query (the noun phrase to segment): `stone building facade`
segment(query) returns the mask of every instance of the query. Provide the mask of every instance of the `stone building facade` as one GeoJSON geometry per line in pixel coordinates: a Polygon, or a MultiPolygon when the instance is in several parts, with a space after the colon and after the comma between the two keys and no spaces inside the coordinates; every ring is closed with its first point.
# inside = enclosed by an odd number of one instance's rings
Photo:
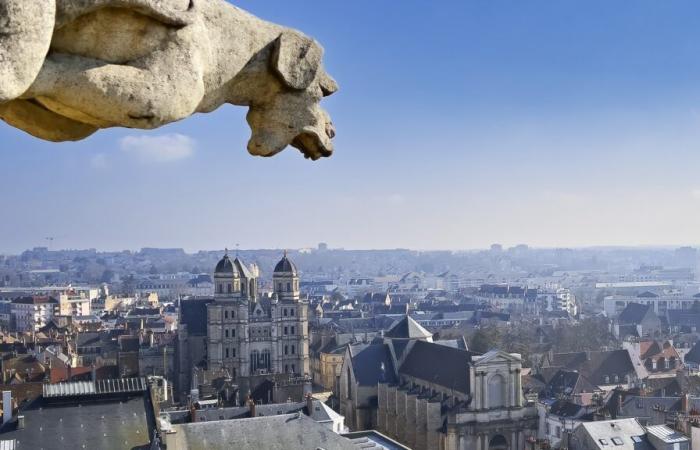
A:
{"type": "Polygon", "coordinates": [[[215,296],[213,302],[207,305],[207,363],[209,370],[227,370],[240,387],[242,396],[255,387],[252,381],[266,375],[287,374],[290,378],[301,379],[310,377],[308,330],[308,303],[300,298],[298,270],[285,254],[273,271],[273,293],[271,297],[260,297],[258,290],[259,269],[254,265],[247,265],[238,257],[232,260],[227,254],[217,264],[214,275],[215,296]]]}
{"type": "Polygon", "coordinates": [[[415,450],[519,450],[525,448],[526,442],[536,436],[538,421],[535,405],[526,405],[522,394],[521,379],[522,362],[520,355],[496,351],[481,355],[456,346],[452,341],[432,341],[429,337],[421,335],[419,325],[408,316],[385,334],[384,339],[368,345],[348,346],[340,381],[341,412],[346,418],[346,424],[353,430],[374,428],[415,450]],[[402,328],[408,332],[395,333],[402,328]]]}

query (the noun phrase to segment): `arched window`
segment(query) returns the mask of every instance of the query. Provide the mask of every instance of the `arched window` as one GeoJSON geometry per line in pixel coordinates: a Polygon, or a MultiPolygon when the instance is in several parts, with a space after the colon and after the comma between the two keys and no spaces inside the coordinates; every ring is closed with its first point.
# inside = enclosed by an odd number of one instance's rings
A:
{"type": "Polygon", "coordinates": [[[610,377],[607,375],[606,374],[603,378],[604,380],[604,384],[609,384],[610,382],[610,377]]]}
{"type": "Polygon", "coordinates": [[[614,383],[617,383],[615,384],[619,383],[619,377],[616,373],[614,376],[614,383]]]}
{"type": "Polygon", "coordinates": [[[496,374],[491,377],[488,382],[488,408],[497,408],[501,407],[506,406],[505,401],[505,393],[506,387],[504,378],[500,374],[496,374]]]}

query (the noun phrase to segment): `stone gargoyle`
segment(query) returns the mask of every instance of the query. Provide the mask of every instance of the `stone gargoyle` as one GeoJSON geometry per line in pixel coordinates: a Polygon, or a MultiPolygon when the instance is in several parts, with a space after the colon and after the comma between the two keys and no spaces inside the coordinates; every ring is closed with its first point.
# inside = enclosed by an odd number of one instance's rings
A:
{"type": "Polygon", "coordinates": [[[321,98],[335,92],[338,86],[322,67],[323,49],[316,41],[297,31],[264,21],[222,0],[0,0],[0,119],[41,139],[58,142],[84,139],[101,128],[116,127],[151,129],[186,118],[196,112],[210,112],[226,103],[250,107],[246,118],[253,133],[247,148],[252,155],[272,156],[291,144],[313,160],[332,154],[335,131],[329,116],[320,106],[321,98]]]}

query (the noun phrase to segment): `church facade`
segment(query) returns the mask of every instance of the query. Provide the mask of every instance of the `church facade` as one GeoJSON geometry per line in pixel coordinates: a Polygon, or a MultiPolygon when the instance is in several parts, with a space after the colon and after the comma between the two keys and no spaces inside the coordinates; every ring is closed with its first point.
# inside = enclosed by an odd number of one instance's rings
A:
{"type": "Polygon", "coordinates": [[[254,389],[257,380],[276,375],[286,375],[285,380],[309,378],[310,374],[308,340],[308,303],[300,298],[298,270],[286,254],[276,265],[273,275],[273,292],[271,296],[261,296],[258,289],[259,269],[255,264],[248,265],[239,258],[232,259],[226,254],[217,264],[214,275],[214,300],[207,305],[207,365],[209,370],[225,370],[243,387],[254,389]]]}

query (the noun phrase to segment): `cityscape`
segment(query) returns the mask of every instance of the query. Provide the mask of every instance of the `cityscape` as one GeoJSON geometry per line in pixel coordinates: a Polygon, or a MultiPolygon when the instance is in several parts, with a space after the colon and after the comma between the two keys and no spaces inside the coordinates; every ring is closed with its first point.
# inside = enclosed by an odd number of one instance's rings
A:
{"type": "Polygon", "coordinates": [[[144,248],[138,251],[52,250],[44,246],[0,258],[0,308],[4,441],[15,441],[19,448],[44,448],[47,439],[71,443],[71,448],[224,448],[246,436],[244,447],[283,448],[291,438],[299,441],[300,448],[471,449],[603,448],[643,443],[651,448],[689,448],[698,438],[700,411],[700,285],[695,276],[700,259],[697,248],[633,248],[617,247],[545,249],[494,244],[487,249],[469,251],[343,250],[321,242],[313,247],[294,249],[227,249],[189,253],[179,248],[144,248]]]}
{"type": "Polygon", "coordinates": [[[689,1],[394,0],[0,0],[0,450],[700,450],[700,60],[700,2],[689,1]]]}

